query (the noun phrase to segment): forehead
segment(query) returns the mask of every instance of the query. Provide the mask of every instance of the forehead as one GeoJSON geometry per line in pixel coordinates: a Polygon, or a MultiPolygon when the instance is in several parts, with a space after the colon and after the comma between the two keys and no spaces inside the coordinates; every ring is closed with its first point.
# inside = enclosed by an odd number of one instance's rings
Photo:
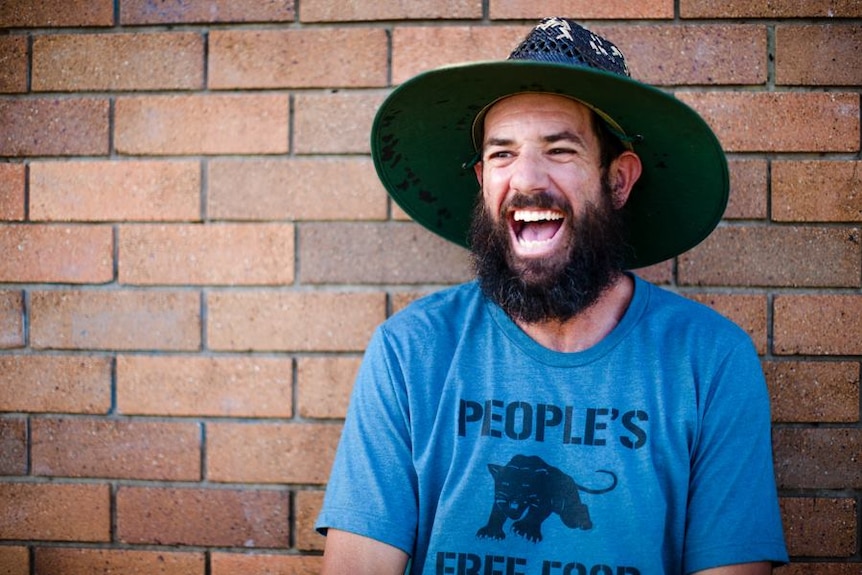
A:
{"type": "Polygon", "coordinates": [[[493,131],[519,125],[527,125],[541,130],[545,125],[550,129],[565,129],[581,132],[592,128],[591,110],[583,104],[570,98],[552,94],[529,93],[510,96],[497,102],[489,108],[484,119],[484,129],[486,136],[493,131]]]}

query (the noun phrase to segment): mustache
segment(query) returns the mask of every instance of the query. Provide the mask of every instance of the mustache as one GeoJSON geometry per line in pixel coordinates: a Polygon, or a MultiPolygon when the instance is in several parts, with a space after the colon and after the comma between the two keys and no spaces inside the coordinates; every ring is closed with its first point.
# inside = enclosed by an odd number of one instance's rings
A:
{"type": "Polygon", "coordinates": [[[500,208],[500,217],[505,216],[510,210],[531,208],[538,209],[549,209],[559,211],[566,215],[567,218],[573,215],[573,210],[571,205],[556,196],[545,191],[532,194],[526,194],[521,192],[513,193],[500,208]]]}

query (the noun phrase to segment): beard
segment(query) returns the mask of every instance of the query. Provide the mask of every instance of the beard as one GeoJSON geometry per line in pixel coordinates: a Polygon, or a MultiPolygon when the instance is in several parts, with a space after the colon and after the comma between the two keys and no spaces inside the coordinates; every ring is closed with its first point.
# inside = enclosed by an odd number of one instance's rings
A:
{"type": "Polygon", "coordinates": [[[594,305],[619,277],[623,271],[626,248],[623,217],[611,204],[611,192],[607,177],[602,177],[600,205],[586,204],[583,214],[575,218],[570,205],[560,205],[548,194],[516,195],[504,206],[498,219],[494,220],[480,194],[474,212],[470,235],[473,267],[483,293],[502,308],[512,320],[528,323],[536,323],[549,320],[566,321],[594,305]],[[504,215],[509,207],[553,208],[563,211],[566,215],[563,225],[569,228],[569,246],[548,258],[518,258],[510,243],[508,219],[504,215]]]}

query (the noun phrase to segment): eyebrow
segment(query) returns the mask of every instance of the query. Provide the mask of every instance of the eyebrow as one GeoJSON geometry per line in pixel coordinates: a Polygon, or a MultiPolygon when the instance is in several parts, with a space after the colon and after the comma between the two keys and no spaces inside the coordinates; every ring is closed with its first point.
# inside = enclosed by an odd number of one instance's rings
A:
{"type": "MultiPolygon", "coordinates": [[[[579,135],[573,132],[564,129],[564,131],[546,135],[541,138],[546,143],[554,143],[563,141],[567,141],[584,146],[584,139],[579,135]]],[[[499,138],[491,137],[483,144],[486,146],[509,146],[513,144],[515,140],[508,138],[499,138]]]]}

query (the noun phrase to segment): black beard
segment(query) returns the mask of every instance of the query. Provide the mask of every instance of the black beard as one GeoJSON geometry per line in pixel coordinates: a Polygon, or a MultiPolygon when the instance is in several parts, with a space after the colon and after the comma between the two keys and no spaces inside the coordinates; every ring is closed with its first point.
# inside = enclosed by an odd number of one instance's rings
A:
{"type": "Polygon", "coordinates": [[[473,266],[483,293],[502,308],[513,320],[528,323],[535,323],[550,320],[565,321],[592,307],[623,272],[626,246],[622,213],[612,207],[610,185],[602,177],[601,205],[588,204],[581,216],[575,218],[568,206],[554,206],[552,199],[545,195],[524,196],[522,201],[512,200],[520,207],[531,207],[564,209],[566,213],[565,225],[569,226],[572,240],[567,257],[550,259],[520,261],[514,254],[510,244],[507,218],[502,214],[496,223],[486,208],[481,193],[475,206],[471,231],[471,246],[473,266]]]}

